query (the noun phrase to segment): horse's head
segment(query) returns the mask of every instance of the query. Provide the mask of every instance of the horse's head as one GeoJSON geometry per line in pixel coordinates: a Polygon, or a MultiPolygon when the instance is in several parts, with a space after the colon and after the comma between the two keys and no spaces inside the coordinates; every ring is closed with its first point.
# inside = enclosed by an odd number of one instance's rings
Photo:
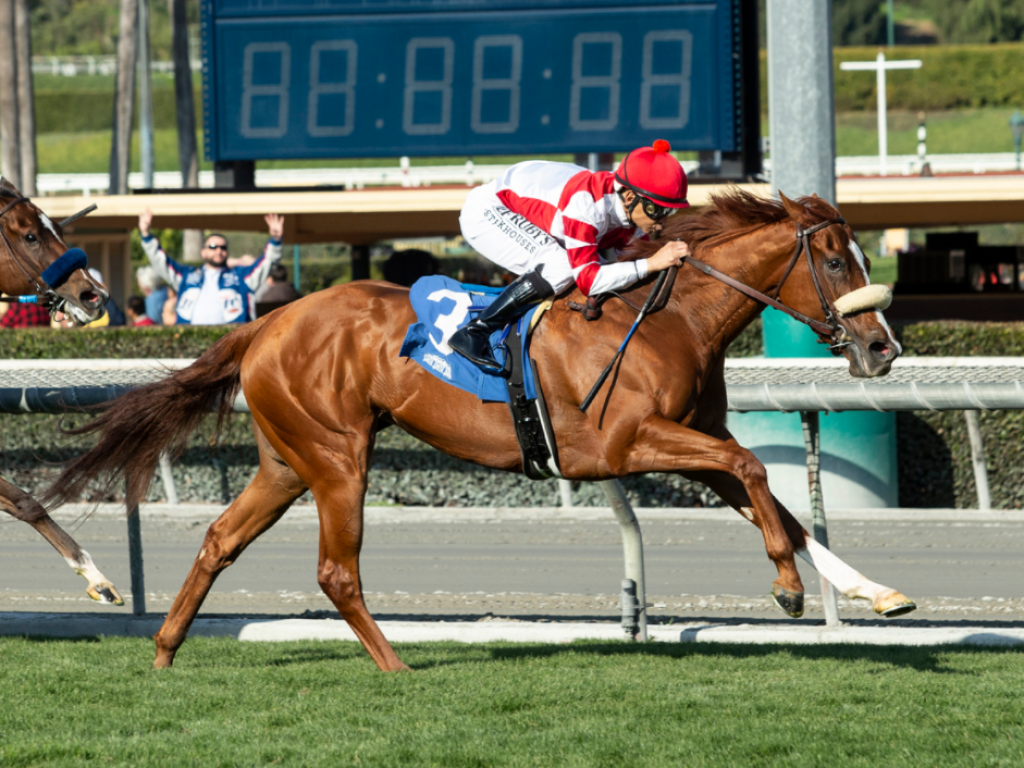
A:
{"type": "Polygon", "coordinates": [[[806,237],[812,255],[809,261],[803,253],[779,291],[779,299],[787,306],[811,318],[839,324],[835,337],[843,354],[850,362],[849,373],[857,377],[885,376],[902,350],[881,312],[891,302],[891,292],[885,286],[871,286],[869,276],[870,262],[860,249],[852,230],[841,218],[839,212],[825,201],[816,197],[791,200],[780,192],[780,198],[794,232],[792,246],[795,250],[802,231],[816,229],[806,237]],[[815,282],[821,290],[820,297],[815,282]]]}
{"type": "Polygon", "coordinates": [[[108,297],[106,288],[90,276],[85,268],[84,254],[66,245],[60,225],[55,223],[5,179],[0,179],[0,291],[13,296],[34,294],[53,309],[60,310],[77,324],[84,324],[101,317],[108,297]]]}

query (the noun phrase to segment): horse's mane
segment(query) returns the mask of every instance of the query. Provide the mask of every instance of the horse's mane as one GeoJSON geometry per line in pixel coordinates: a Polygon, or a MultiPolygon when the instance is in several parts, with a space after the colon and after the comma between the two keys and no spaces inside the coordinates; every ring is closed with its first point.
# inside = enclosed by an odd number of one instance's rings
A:
{"type": "MultiPolygon", "coordinates": [[[[666,240],[683,240],[695,252],[711,244],[718,244],[760,227],[785,221],[791,217],[780,201],[756,195],[735,186],[727,191],[712,193],[711,202],[694,213],[676,215],[669,219],[658,241],[634,240],[620,256],[619,261],[630,261],[649,257],[662,247],[666,240]]],[[[823,199],[816,197],[801,197],[796,202],[806,208],[808,212],[824,220],[835,216],[835,210],[823,199]]]]}

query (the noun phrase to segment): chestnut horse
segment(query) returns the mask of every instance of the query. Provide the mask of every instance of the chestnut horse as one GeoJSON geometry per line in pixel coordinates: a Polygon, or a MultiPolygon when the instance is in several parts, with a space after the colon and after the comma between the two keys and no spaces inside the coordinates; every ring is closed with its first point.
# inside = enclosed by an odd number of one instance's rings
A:
{"type": "MultiPolygon", "coordinates": [[[[382,671],[405,668],[363,604],[358,562],[363,533],[363,503],[376,432],[393,424],[452,456],[501,470],[522,472],[521,455],[505,403],[486,403],[444,383],[398,352],[413,315],[406,288],[364,280],[313,294],[241,328],[219,341],[191,366],[126,394],[80,431],[102,433],[96,447],[70,464],[44,498],[54,502],[76,498],[89,481],[104,474],[112,486],[127,475],[129,508],[140,500],[164,450],[180,449],[207,412],[217,407],[226,416],[240,386],[253,416],[260,466],[253,481],[210,528],[184,585],[156,637],[156,667],[169,667],[214,580],[308,488],[315,498],[320,524],[318,582],[382,671]]],[[[762,531],[768,556],[779,569],[772,594],[791,616],[802,614],[804,588],[793,557],[805,558],[847,596],[872,600],[875,611],[891,616],[914,606],[900,593],[870,581],[816,543],[769,491],[765,469],[751,452],[739,446],[726,429],[725,349],[765,306],[691,266],[681,267],[667,305],[641,324],[615,373],[602,386],[594,406],[585,413],[578,407],[632,325],[636,314],[625,302],[609,301],[599,322],[589,323],[560,300],[544,317],[531,342],[551,416],[563,475],[573,480],[598,481],[651,472],[675,472],[706,484],[762,531]]],[[[763,292],[781,286],[780,299],[788,306],[820,321],[825,315],[807,262],[800,258],[785,281],[798,233],[808,228],[815,272],[829,302],[867,286],[869,265],[836,210],[818,198],[776,202],[737,191],[716,197],[704,211],[668,220],[663,237],[686,240],[697,258],[763,292]]],[[[870,310],[843,317],[842,350],[855,377],[885,375],[901,349],[878,311],[870,310]]],[[[653,277],[624,292],[633,304],[643,304],[653,277]]],[[[639,241],[625,257],[643,258],[660,246],[639,241]]]]}
{"type": "MultiPolygon", "coordinates": [[[[74,324],[83,324],[101,317],[108,296],[105,288],[93,279],[83,267],[76,267],[78,263],[67,258],[68,270],[56,265],[56,276],[51,276],[49,268],[69,252],[61,225],[53,222],[35,205],[4,179],[0,179],[0,291],[8,297],[32,296],[60,317],[66,317],[74,324]],[[47,283],[44,275],[53,282],[47,283]]],[[[97,568],[89,554],[49,516],[43,506],[23,490],[0,478],[0,509],[31,525],[63,556],[68,564],[88,581],[87,594],[97,601],[120,605],[124,602],[115,588],[97,568]]]]}

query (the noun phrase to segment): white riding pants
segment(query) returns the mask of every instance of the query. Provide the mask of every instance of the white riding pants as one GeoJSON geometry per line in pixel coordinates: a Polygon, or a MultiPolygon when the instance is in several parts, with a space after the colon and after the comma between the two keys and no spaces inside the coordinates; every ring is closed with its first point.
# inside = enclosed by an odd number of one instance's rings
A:
{"type": "Polygon", "coordinates": [[[558,293],[575,283],[567,252],[555,239],[524,217],[508,209],[495,194],[495,183],[471,189],[460,215],[460,230],[470,246],[486,258],[514,274],[521,275],[542,267],[542,276],[558,293]]]}

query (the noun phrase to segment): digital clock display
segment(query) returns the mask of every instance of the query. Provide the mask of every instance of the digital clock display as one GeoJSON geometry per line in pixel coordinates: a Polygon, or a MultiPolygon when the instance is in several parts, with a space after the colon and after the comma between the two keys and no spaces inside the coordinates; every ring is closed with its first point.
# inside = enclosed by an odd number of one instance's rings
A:
{"type": "Polygon", "coordinates": [[[321,0],[212,0],[203,6],[205,154],[212,160],[417,155],[473,155],[625,150],[667,137],[677,150],[738,149],[738,70],[733,2],[621,6],[569,3],[505,3],[321,0]]]}

